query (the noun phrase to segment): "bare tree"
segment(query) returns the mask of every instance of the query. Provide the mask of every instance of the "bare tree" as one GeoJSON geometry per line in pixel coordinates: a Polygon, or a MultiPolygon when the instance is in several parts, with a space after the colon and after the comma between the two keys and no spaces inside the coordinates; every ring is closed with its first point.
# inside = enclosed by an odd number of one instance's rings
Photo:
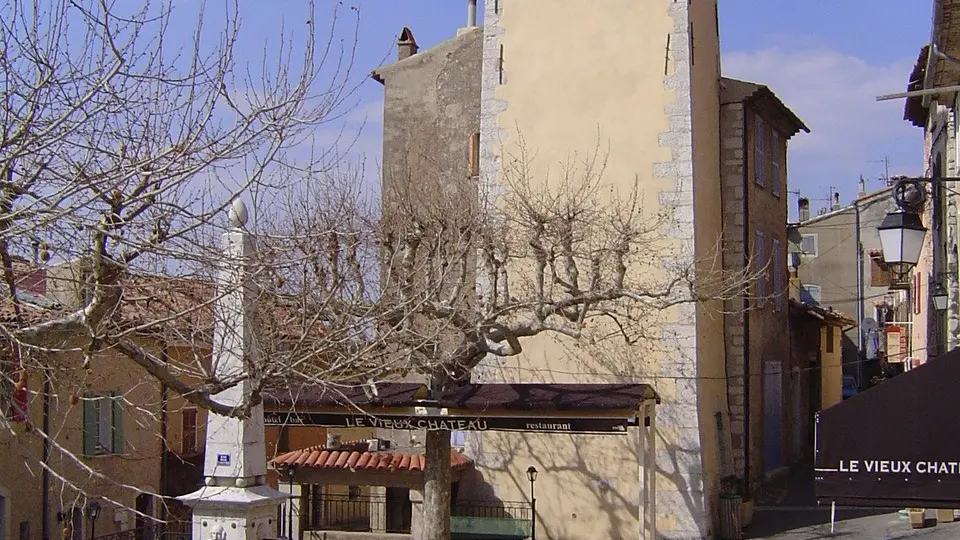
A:
{"type": "MultiPolygon", "coordinates": [[[[314,145],[316,129],[339,119],[352,102],[352,33],[342,42],[335,28],[318,32],[311,5],[294,37],[264,51],[258,69],[237,60],[240,23],[234,5],[213,40],[204,25],[208,13],[199,8],[191,34],[176,36],[172,3],[131,5],[107,0],[13,1],[0,8],[0,259],[10,315],[0,325],[14,369],[3,376],[20,391],[34,372],[51,388],[33,395],[75,406],[82,399],[93,367],[137,366],[149,379],[119,397],[149,418],[162,406],[146,390],[158,384],[197,406],[220,414],[244,416],[270,385],[322,385],[334,392],[341,385],[375,384],[415,373],[428,379],[435,394],[466,380],[483,359],[521,355],[525,340],[546,333],[574,340],[644,340],[642,329],[678,304],[732,298],[745,294],[758,268],[728,274],[712,259],[679,258],[661,233],[671,209],[645,207],[639,184],[604,178],[606,153],[599,148],[563,164],[549,179],[534,175],[529,153],[510,157],[499,192],[487,193],[474,183],[431,175],[426,157],[378,203],[363,193],[360,170],[346,167],[337,144],[314,145]],[[209,354],[216,317],[214,275],[220,259],[217,237],[225,208],[241,193],[253,196],[259,257],[254,264],[260,293],[260,352],[247,368],[255,392],[242,407],[225,407],[213,397],[239,380],[220,377],[209,354]],[[38,295],[28,285],[42,262],[50,289],[38,295]],[[170,343],[186,353],[171,355],[170,343]]],[[[424,522],[431,540],[449,533],[449,431],[428,432],[424,522]]],[[[25,420],[69,471],[41,463],[70,493],[84,492],[78,475],[121,484],[60,447],[53,429],[25,420]]]]}
{"type": "MultiPolygon", "coordinates": [[[[709,303],[720,317],[724,300],[748,295],[751,283],[766,269],[755,265],[734,273],[721,269],[719,243],[709,258],[684,257],[662,234],[674,208],[644,206],[641,186],[635,178],[616,184],[605,175],[607,153],[599,146],[584,154],[572,157],[545,178],[532,172],[533,155],[522,147],[519,155],[504,160],[503,184],[495,191],[482,189],[475,180],[444,177],[428,149],[393,172],[379,212],[360,203],[362,196],[342,197],[349,191],[327,182],[312,182],[313,189],[295,194],[285,227],[323,234],[271,234],[295,245],[279,250],[289,258],[282,268],[294,268],[297,284],[288,290],[307,312],[324,315],[336,332],[351,327],[346,321],[370,321],[371,331],[358,340],[363,347],[336,356],[343,365],[363,365],[362,382],[368,384],[411,373],[419,374],[438,398],[447,387],[470,381],[470,374],[484,359],[522,355],[526,340],[545,333],[574,341],[601,343],[617,340],[631,344],[651,338],[645,330],[668,319],[671,307],[689,303],[709,303]],[[379,265],[360,265],[361,255],[377,252],[379,265]],[[349,297],[344,296],[346,282],[354,284],[349,297]]],[[[450,431],[432,430],[426,433],[423,539],[434,540],[449,538],[450,498],[450,431]]],[[[330,384],[329,372],[301,372],[297,373],[313,384],[330,384]]]]}
{"type": "MultiPolygon", "coordinates": [[[[344,114],[350,112],[361,77],[354,77],[353,62],[359,13],[353,8],[336,7],[318,14],[307,2],[290,26],[262,41],[255,58],[245,58],[238,3],[92,0],[13,0],[0,6],[0,264],[6,313],[0,331],[8,346],[0,378],[1,424],[5,435],[17,429],[6,417],[7,408],[43,442],[45,458],[36,460],[69,491],[83,492],[82,478],[114,482],[58,444],[60,428],[26,416],[23,393],[64,413],[82,401],[97,376],[121,365],[146,377],[119,397],[131,411],[143,410],[143,422],[155,422],[161,406],[152,388],[170,389],[195,405],[224,414],[244,415],[249,407],[226,408],[211,397],[238,381],[219,379],[209,357],[214,297],[213,277],[221,254],[217,239],[224,209],[238,196],[261,198],[312,175],[324,174],[338,164],[351,141],[336,134],[344,114]],[[194,352],[174,358],[166,353],[170,343],[194,352]],[[51,464],[55,461],[72,470],[71,474],[51,464]]],[[[297,323],[310,320],[286,306],[278,312],[290,313],[281,341],[290,342],[297,323]]],[[[253,370],[257,378],[271,375],[263,370],[253,370]]]]}

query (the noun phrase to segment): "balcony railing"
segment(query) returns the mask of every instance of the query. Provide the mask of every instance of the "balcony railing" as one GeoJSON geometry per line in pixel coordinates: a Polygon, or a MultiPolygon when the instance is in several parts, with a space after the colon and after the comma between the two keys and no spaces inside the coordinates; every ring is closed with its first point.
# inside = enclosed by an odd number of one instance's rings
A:
{"type": "Polygon", "coordinates": [[[169,522],[167,523],[160,523],[105,535],[98,535],[94,540],[191,540],[192,530],[191,522],[169,522]]]}
{"type": "MultiPolygon", "coordinates": [[[[315,492],[310,495],[309,515],[305,516],[306,530],[388,533],[411,533],[412,510],[409,498],[363,495],[327,494],[315,492]]],[[[479,533],[495,533],[498,538],[525,538],[530,536],[532,511],[529,504],[520,502],[489,502],[457,501],[451,508],[451,527],[454,537],[479,533]]]]}

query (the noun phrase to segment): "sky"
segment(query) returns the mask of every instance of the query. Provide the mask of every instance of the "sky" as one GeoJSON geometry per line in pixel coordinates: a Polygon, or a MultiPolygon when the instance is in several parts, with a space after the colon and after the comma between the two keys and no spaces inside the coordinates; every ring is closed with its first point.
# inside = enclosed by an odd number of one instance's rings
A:
{"type": "MultiPolygon", "coordinates": [[[[797,193],[810,198],[814,212],[828,201],[832,190],[840,191],[842,201],[849,202],[856,196],[861,175],[866,178],[868,192],[883,187],[883,175],[922,173],[922,131],[902,120],[904,100],[876,102],[877,95],[903,91],[919,50],[930,38],[932,0],[720,0],[720,32],[723,75],[766,84],[812,129],[810,134],[801,133],[790,141],[788,171],[791,215],[795,215],[797,193]]],[[[358,15],[355,75],[362,82],[353,98],[355,106],[343,119],[348,130],[361,130],[353,150],[368,155],[368,166],[372,171],[379,155],[382,120],[382,86],[364,75],[377,66],[395,60],[395,39],[404,25],[410,27],[422,49],[453,36],[466,19],[466,0],[345,0],[336,5],[341,6],[340,30],[351,30],[358,15]]],[[[241,1],[241,16],[245,31],[278,27],[281,22],[294,29],[304,15],[300,0],[279,0],[275,2],[241,1]]],[[[332,1],[317,1],[317,20],[328,20],[332,1]]],[[[240,51],[250,55],[255,49],[240,51]]]]}

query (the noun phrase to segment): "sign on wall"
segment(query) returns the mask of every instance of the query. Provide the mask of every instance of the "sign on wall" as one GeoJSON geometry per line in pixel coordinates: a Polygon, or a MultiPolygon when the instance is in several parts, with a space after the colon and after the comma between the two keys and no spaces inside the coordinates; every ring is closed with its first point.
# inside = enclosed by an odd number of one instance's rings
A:
{"type": "Polygon", "coordinates": [[[888,325],[886,328],[886,361],[892,363],[901,363],[905,361],[907,349],[906,346],[906,334],[901,326],[888,325]]]}
{"type": "Polygon", "coordinates": [[[430,430],[445,429],[453,431],[511,431],[565,433],[626,433],[631,421],[625,418],[530,417],[505,416],[479,417],[437,416],[375,415],[329,413],[290,413],[269,411],[264,413],[264,421],[266,426],[282,426],[286,425],[299,426],[390,429],[409,430],[430,430]]]}

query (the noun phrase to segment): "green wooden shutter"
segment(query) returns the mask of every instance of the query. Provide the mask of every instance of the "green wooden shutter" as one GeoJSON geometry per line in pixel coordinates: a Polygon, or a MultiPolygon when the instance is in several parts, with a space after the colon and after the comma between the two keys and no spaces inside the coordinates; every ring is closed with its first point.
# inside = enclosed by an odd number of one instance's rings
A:
{"type": "Polygon", "coordinates": [[[117,454],[124,454],[123,424],[123,416],[122,399],[117,392],[111,393],[112,415],[112,453],[117,454]]]}
{"type": "Polygon", "coordinates": [[[93,401],[89,398],[92,396],[86,395],[83,400],[83,454],[88,457],[96,455],[96,442],[97,420],[96,408],[93,401]]]}

